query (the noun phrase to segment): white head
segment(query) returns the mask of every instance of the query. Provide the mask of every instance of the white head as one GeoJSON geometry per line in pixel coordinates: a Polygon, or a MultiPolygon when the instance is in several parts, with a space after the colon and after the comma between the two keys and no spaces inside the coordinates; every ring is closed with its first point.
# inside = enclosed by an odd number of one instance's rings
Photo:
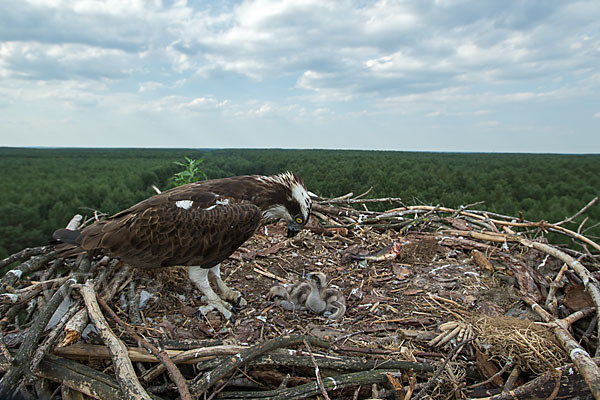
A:
{"type": "Polygon", "coordinates": [[[284,219],[288,224],[288,237],[295,236],[308,221],[310,214],[312,203],[302,179],[298,176],[290,172],[286,172],[278,175],[267,177],[261,177],[260,180],[265,183],[281,189],[273,192],[274,199],[273,200],[274,205],[266,209],[263,214],[266,219],[284,219]]]}

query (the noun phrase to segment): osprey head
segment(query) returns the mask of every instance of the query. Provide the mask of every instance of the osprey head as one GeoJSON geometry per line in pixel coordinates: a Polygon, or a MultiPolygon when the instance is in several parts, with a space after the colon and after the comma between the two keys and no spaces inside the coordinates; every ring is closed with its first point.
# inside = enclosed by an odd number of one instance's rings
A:
{"type": "Polygon", "coordinates": [[[287,237],[294,237],[308,221],[310,214],[312,203],[303,181],[300,177],[290,172],[287,172],[282,174],[270,177],[262,178],[267,183],[274,184],[279,188],[276,198],[276,204],[269,207],[262,213],[267,220],[283,220],[287,222],[288,226],[287,237]]]}
{"type": "Polygon", "coordinates": [[[327,279],[325,274],[321,272],[312,272],[305,274],[304,279],[312,286],[320,290],[326,287],[327,287],[327,279]]]}

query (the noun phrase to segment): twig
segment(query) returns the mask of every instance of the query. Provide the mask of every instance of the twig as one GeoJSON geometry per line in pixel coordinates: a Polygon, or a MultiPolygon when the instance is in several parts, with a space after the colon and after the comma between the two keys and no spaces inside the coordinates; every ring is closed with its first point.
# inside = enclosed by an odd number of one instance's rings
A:
{"type": "Polygon", "coordinates": [[[0,294],[0,305],[15,304],[27,302],[39,294],[42,290],[46,290],[51,287],[53,283],[63,284],[70,276],[35,283],[27,287],[14,291],[14,293],[8,293],[0,294]]]}
{"type": "Polygon", "coordinates": [[[13,358],[8,349],[6,345],[4,340],[4,336],[2,331],[2,327],[0,325],[0,351],[9,364],[9,365],[13,363],[13,358]]]}
{"type": "MultiPolygon", "coordinates": [[[[554,333],[564,349],[568,352],[571,359],[574,363],[588,385],[592,394],[596,400],[600,400],[600,373],[596,365],[589,354],[575,341],[569,332],[567,324],[561,320],[554,320],[554,333]]],[[[539,314],[546,323],[552,321],[552,316],[540,306],[531,299],[524,297],[524,301],[531,306],[534,311],[539,314]]]]}
{"type": "Polygon", "coordinates": [[[479,397],[475,398],[471,397],[471,400],[506,400],[540,398],[548,399],[553,394],[558,384],[559,389],[556,395],[562,398],[572,398],[578,395],[590,394],[586,387],[581,385],[583,380],[581,375],[568,372],[573,368],[572,363],[545,373],[530,381],[514,389],[505,391],[488,397],[479,397]]]}
{"type": "Polygon", "coordinates": [[[555,296],[555,293],[558,287],[560,287],[560,282],[564,274],[568,268],[568,264],[564,264],[563,266],[555,278],[551,283],[549,291],[545,302],[545,306],[553,313],[551,314],[556,314],[557,300],[555,296]]]}
{"type": "Polygon", "coordinates": [[[65,297],[67,297],[70,293],[72,285],[76,282],[74,279],[69,279],[56,291],[46,306],[34,321],[18,351],[14,358],[13,366],[9,368],[0,381],[0,398],[9,398],[14,392],[22,375],[31,376],[30,363],[34,354],[35,348],[47,324],[54,313],[65,297]]]}
{"type": "Polygon", "coordinates": [[[286,279],[282,278],[271,273],[267,271],[266,271],[258,266],[255,266],[253,270],[258,273],[265,276],[270,278],[274,280],[277,280],[283,283],[289,282],[286,279]]]}
{"type": "Polygon", "coordinates": [[[555,383],[553,391],[547,399],[548,400],[554,400],[556,397],[559,391],[561,384],[562,371],[560,370],[559,370],[556,377],[555,378],[555,383]]]}
{"type": "Polygon", "coordinates": [[[353,200],[357,200],[365,196],[371,192],[373,188],[373,186],[371,186],[368,190],[363,193],[359,195],[354,197],[353,200]]]}
{"type": "Polygon", "coordinates": [[[282,336],[254,346],[237,354],[213,370],[205,374],[194,379],[191,385],[190,390],[195,397],[199,396],[213,386],[217,381],[230,374],[237,368],[258,356],[268,352],[277,348],[301,343],[305,340],[314,345],[322,347],[328,347],[329,343],[321,339],[312,336],[294,335],[282,336]]]}
{"type": "Polygon", "coordinates": [[[114,364],[115,374],[123,392],[128,399],[143,399],[147,400],[151,398],[141,385],[136,375],[132,364],[127,354],[127,348],[123,342],[116,337],[103,316],[96,299],[96,295],[92,281],[89,281],[80,288],[91,320],[92,320],[104,342],[107,346],[114,364]]]}
{"type": "Polygon", "coordinates": [[[312,350],[310,346],[306,340],[303,341],[303,342],[308,351],[313,364],[315,369],[315,373],[316,379],[322,394],[326,400],[330,400],[330,399],[325,388],[324,389],[322,378],[321,378],[318,365],[312,352],[312,350]]]}
{"type": "MultiPolygon", "coordinates": [[[[434,368],[431,364],[408,361],[390,359],[380,360],[377,359],[373,360],[357,357],[337,356],[333,357],[319,357],[319,363],[322,368],[341,371],[350,371],[355,372],[360,371],[382,369],[389,369],[420,372],[433,372],[434,368]]],[[[275,352],[268,355],[260,356],[247,363],[247,365],[296,367],[309,368],[312,364],[311,360],[296,353],[288,354],[283,354],[275,352]]],[[[215,368],[224,362],[225,357],[220,357],[198,365],[197,368],[201,371],[215,368]]]]}
{"type": "Polygon", "coordinates": [[[564,318],[560,320],[564,323],[567,328],[579,320],[594,314],[595,310],[593,307],[587,307],[583,309],[575,312],[564,318]]]}
{"type": "Polygon", "coordinates": [[[474,340],[474,338],[470,338],[459,343],[450,351],[443,362],[436,371],[433,376],[429,379],[427,383],[416,395],[414,399],[417,400],[423,397],[427,392],[434,384],[437,380],[445,368],[448,363],[454,356],[461,349],[467,344],[474,340]]]}
{"type": "MultiPolygon", "coordinates": [[[[222,393],[222,399],[231,399],[250,398],[254,400],[262,399],[265,400],[294,400],[317,396],[320,392],[319,386],[312,382],[290,388],[276,390],[272,390],[260,392],[254,391],[250,393],[246,392],[232,392],[222,393]]],[[[329,390],[338,390],[346,388],[364,385],[379,384],[384,384],[388,382],[387,374],[394,376],[398,376],[398,371],[392,370],[377,370],[375,371],[365,371],[327,377],[323,382],[324,387],[329,390]]]]}
{"type": "Polygon", "coordinates": [[[552,225],[559,226],[565,223],[573,221],[576,218],[583,213],[595,203],[598,199],[598,196],[593,199],[585,206],[575,214],[574,215],[552,225]]]}
{"type": "Polygon", "coordinates": [[[503,388],[503,391],[509,391],[513,388],[514,384],[519,376],[520,374],[520,367],[517,365],[515,365],[508,378],[507,379],[503,388]]]}
{"type": "MultiPolygon", "coordinates": [[[[340,203],[344,204],[367,203],[377,203],[390,202],[388,203],[395,202],[402,202],[402,198],[397,198],[391,197],[387,198],[365,199],[355,199],[343,198],[348,195],[333,199],[326,199],[322,201],[322,203],[329,204],[340,204],[340,203]]],[[[352,193],[349,194],[352,195],[352,193]]]]}
{"type": "Polygon", "coordinates": [[[135,330],[123,322],[117,315],[105,302],[100,296],[96,296],[98,302],[106,311],[110,316],[114,320],[126,330],[128,334],[134,338],[139,343],[148,350],[164,364],[177,387],[182,399],[189,400],[192,398],[184,378],[179,370],[170,359],[164,350],[160,350],[148,342],[135,332],[135,330]]]}
{"type": "Polygon", "coordinates": [[[135,281],[129,282],[127,294],[128,298],[128,309],[129,319],[133,325],[141,325],[142,321],[140,315],[139,306],[139,294],[136,294],[135,285],[135,281]]]}
{"type": "MultiPolygon", "coordinates": [[[[594,303],[596,310],[596,315],[600,315],[600,290],[594,278],[582,264],[565,253],[551,246],[537,242],[533,242],[523,238],[520,238],[520,243],[526,246],[535,248],[563,261],[580,277],[584,285],[585,289],[590,295],[594,303]]],[[[598,324],[598,337],[600,337],[600,324],[598,324]]],[[[600,387],[598,390],[598,398],[600,398],[600,387]]],[[[600,347],[600,345],[597,349],[597,354],[600,347]]]]}
{"type": "Polygon", "coordinates": [[[410,376],[409,379],[409,387],[407,391],[406,392],[405,400],[410,400],[415,389],[416,385],[416,377],[414,376],[410,376]]]}
{"type": "Polygon", "coordinates": [[[54,251],[38,256],[34,256],[14,269],[9,270],[0,280],[0,293],[6,293],[6,287],[14,285],[17,281],[23,274],[27,274],[38,270],[44,267],[47,262],[55,258],[58,252],[54,251]]]}
{"type": "MultiPolygon", "coordinates": [[[[192,364],[216,356],[235,354],[248,347],[225,345],[216,345],[211,347],[183,351],[179,350],[165,350],[168,356],[180,363],[192,364]]],[[[77,343],[66,347],[54,349],[53,353],[62,357],[79,360],[89,360],[96,359],[101,360],[112,359],[107,347],[103,345],[95,345],[89,344],[77,343]]],[[[141,362],[156,363],[160,361],[146,350],[135,347],[127,347],[128,356],[132,362],[141,362]]],[[[163,366],[159,362],[158,366],[163,366]]]]}
{"type": "MultiPolygon", "coordinates": [[[[216,356],[233,355],[246,348],[241,346],[223,345],[216,345],[211,347],[199,348],[183,351],[175,355],[171,356],[170,360],[175,364],[182,363],[197,363],[197,362],[207,358],[212,358],[216,356]]],[[[150,382],[166,370],[165,364],[159,364],[145,372],[141,379],[145,382],[150,382]]]]}
{"type": "Polygon", "coordinates": [[[0,261],[0,269],[1,269],[15,262],[30,258],[48,252],[51,246],[39,246],[41,247],[30,248],[26,248],[0,261]]]}
{"type": "Polygon", "coordinates": [[[459,214],[468,209],[474,206],[483,204],[486,202],[482,201],[477,201],[479,202],[472,203],[465,206],[460,206],[451,216],[451,218],[456,218],[459,214]]]}
{"type": "Polygon", "coordinates": [[[61,358],[51,354],[47,354],[42,360],[36,373],[39,377],[61,383],[90,397],[98,399],[126,399],[117,381],[113,378],[101,372],[95,370],[83,364],[61,358]]]}
{"type": "Polygon", "coordinates": [[[58,340],[63,327],[72,316],[79,310],[81,299],[78,299],[76,303],[70,306],[70,308],[61,319],[48,335],[41,346],[38,347],[32,359],[31,366],[31,370],[35,371],[45,354],[47,354],[50,350],[55,345],[58,340]]]}

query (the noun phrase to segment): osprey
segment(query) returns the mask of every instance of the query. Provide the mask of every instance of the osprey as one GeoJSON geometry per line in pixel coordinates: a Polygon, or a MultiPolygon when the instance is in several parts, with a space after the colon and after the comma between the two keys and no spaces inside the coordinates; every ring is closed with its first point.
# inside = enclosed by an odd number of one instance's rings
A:
{"type": "Polygon", "coordinates": [[[151,197],[106,219],[100,220],[80,231],[61,229],[54,232],[53,238],[87,251],[99,249],[137,268],[159,268],[173,266],[187,266],[189,277],[203,293],[208,305],[200,308],[202,314],[216,308],[225,318],[233,320],[232,311],[246,303],[239,292],[226,286],[220,276],[220,263],[228,257],[249,238],[262,224],[282,220],[287,221],[287,237],[294,237],[307,222],[311,211],[311,201],[302,179],[293,173],[287,172],[273,176],[243,176],[197,182],[176,187],[151,197]],[[209,271],[214,275],[221,297],[214,292],[208,281],[209,271]]]}

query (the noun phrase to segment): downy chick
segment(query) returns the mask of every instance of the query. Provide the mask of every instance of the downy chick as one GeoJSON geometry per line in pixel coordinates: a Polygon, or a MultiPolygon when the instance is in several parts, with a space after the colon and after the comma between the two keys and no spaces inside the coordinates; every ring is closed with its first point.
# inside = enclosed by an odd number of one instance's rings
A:
{"type": "Polygon", "coordinates": [[[287,288],[279,285],[273,286],[270,290],[268,297],[273,300],[274,304],[280,306],[286,310],[291,311],[307,310],[305,304],[310,292],[310,287],[307,283],[303,282],[301,283],[295,284],[287,288]]]}
{"type": "Polygon", "coordinates": [[[339,290],[333,288],[329,288],[324,290],[322,296],[326,304],[326,309],[323,315],[331,319],[341,319],[345,314],[346,310],[346,306],[345,299],[343,295],[339,290]]]}
{"type": "Polygon", "coordinates": [[[325,275],[321,272],[314,272],[306,274],[305,278],[311,290],[306,300],[306,307],[310,310],[319,314],[323,314],[329,318],[334,319],[342,318],[346,310],[345,299],[343,295],[339,290],[332,288],[327,288],[327,280],[325,275]]]}

